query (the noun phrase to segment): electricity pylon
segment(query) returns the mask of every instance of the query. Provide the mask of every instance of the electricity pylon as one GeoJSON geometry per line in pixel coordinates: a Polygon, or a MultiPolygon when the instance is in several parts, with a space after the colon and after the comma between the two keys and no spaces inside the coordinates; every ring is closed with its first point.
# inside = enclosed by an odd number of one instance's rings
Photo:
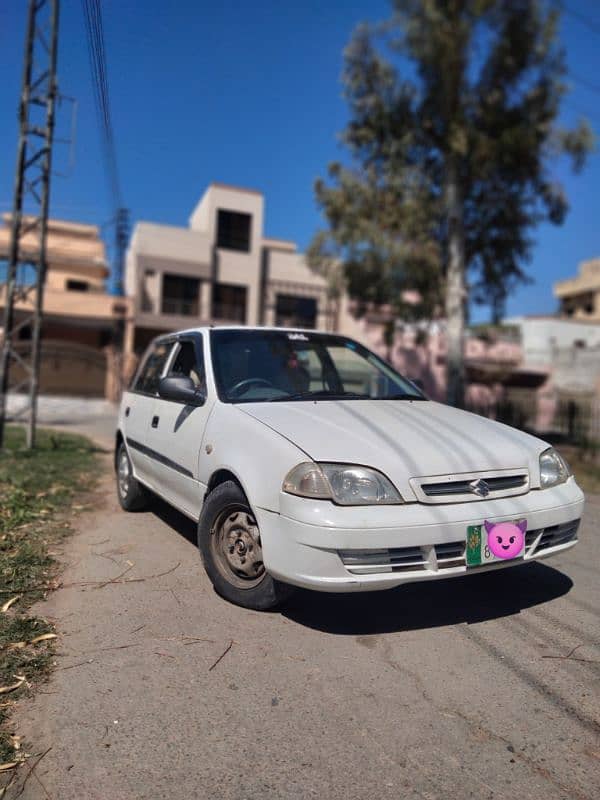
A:
{"type": "Polygon", "coordinates": [[[56,77],[59,9],[59,0],[29,0],[21,99],[19,111],[19,134],[7,274],[4,285],[0,284],[0,304],[4,303],[3,337],[0,353],[0,448],[3,444],[8,390],[25,393],[28,401],[15,415],[27,417],[27,446],[35,447],[35,440],[40,363],[40,346],[44,287],[47,267],[46,244],[57,81],[56,77]],[[31,345],[28,357],[17,351],[15,344],[21,331],[30,337],[31,345]],[[18,364],[22,373],[18,382],[10,382],[11,368],[18,364]],[[29,201],[25,212],[25,200],[29,201]]]}

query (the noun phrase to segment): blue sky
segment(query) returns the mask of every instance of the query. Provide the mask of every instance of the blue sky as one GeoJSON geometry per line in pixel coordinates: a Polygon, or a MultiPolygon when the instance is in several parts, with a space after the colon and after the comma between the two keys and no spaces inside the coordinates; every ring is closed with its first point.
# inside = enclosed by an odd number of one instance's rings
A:
{"type": "MultiPolygon", "coordinates": [[[[342,51],[358,21],[383,19],[389,14],[388,0],[286,0],[235,1],[180,0],[172,4],[150,0],[105,0],[103,6],[112,111],[124,199],[134,219],[183,225],[206,184],[214,180],[260,189],[266,197],[266,235],[296,240],[304,248],[320,223],[312,188],[315,177],[324,175],[327,163],[344,155],[336,139],[346,120],[346,107],[341,95],[342,51]]],[[[80,0],[62,0],[59,60],[60,90],[78,100],[77,138],[73,174],[53,179],[51,215],[103,224],[111,217],[100,152],[80,0]]],[[[508,314],[553,312],[552,281],[574,274],[579,260],[600,255],[597,193],[600,186],[600,154],[595,154],[580,177],[561,168],[560,172],[572,209],[563,227],[543,225],[534,234],[537,243],[529,270],[536,283],[519,290],[509,301],[508,314]]],[[[16,112],[21,78],[26,5],[24,1],[0,4],[0,110],[3,124],[0,128],[0,210],[7,210],[11,203],[17,130],[16,112]]],[[[571,73],[594,83],[600,73],[600,37],[574,17],[566,14],[561,27],[571,73]]],[[[600,131],[600,95],[573,81],[573,91],[563,109],[564,122],[571,124],[584,112],[600,131]]],[[[600,4],[595,0],[570,0],[568,6],[600,27],[600,4]]],[[[59,172],[68,169],[68,148],[57,146],[54,165],[59,172]]],[[[57,135],[66,133],[71,109],[67,103],[59,115],[57,135]]],[[[475,311],[474,319],[486,318],[486,310],[475,311]]]]}

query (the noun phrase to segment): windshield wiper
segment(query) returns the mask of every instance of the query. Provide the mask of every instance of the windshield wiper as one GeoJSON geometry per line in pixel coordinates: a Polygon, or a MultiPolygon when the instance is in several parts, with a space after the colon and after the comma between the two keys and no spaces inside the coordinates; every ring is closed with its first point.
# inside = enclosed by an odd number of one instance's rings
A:
{"type": "Polygon", "coordinates": [[[315,400],[322,399],[335,400],[358,399],[369,399],[369,395],[350,392],[338,392],[330,390],[307,390],[273,398],[269,398],[266,402],[278,402],[300,400],[311,399],[315,400]]]}

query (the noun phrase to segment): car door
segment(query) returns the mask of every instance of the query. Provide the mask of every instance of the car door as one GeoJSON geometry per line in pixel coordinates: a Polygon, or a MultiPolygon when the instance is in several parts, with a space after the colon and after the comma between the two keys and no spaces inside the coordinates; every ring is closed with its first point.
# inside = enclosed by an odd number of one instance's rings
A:
{"type": "Polygon", "coordinates": [[[160,485],[160,494],[169,502],[193,518],[198,518],[206,488],[200,485],[198,480],[199,460],[202,456],[201,447],[207,420],[216,398],[207,396],[202,333],[179,336],[172,354],[164,377],[177,376],[191,377],[205,401],[200,405],[188,405],[159,397],[155,400],[147,444],[153,450],[154,460],[152,467],[156,482],[160,485]]]}
{"type": "Polygon", "coordinates": [[[149,454],[147,442],[148,432],[151,428],[153,414],[160,380],[166,368],[169,357],[176,341],[162,339],[152,343],[146,353],[129,389],[125,394],[123,401],[123,423],[127,447],[136,477],[144,483],[153,485],[153,460],[149,454]]]}

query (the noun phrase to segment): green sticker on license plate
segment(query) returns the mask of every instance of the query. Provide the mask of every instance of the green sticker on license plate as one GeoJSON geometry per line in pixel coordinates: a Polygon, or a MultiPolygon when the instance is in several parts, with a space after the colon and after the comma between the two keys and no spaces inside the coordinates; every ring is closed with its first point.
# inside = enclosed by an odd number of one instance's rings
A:
{"type": "MultiPolygon", "coordinates": [[[[488,543],[488,533],[483,525],[473,525],[467,527],[466,549],[466,561],[467,567],[474,567],[501,560],[514,559],[523,556],[525,548],[525,520],[517,523],[507,523],[497,526],[500,530],[498,540],[500,545],[495,548],[500,552],[494,555],[488,543]],[[511,539],[501,529],[508,526],[514,528],[514,534],[511,539]],[[501,551],[499,548],[505,541],[506,542],[501,551]],[[513,544],[516,538],[518,543],[513,544]],[[505,556],[502,550],[507,551],[505,556]]],[[[497,528],[488,524],[494,532],[497,528]]]]}
{"type": "Polygon", "coordinates": [[[467,566],[479,566],[481,563],[481,554],[483,537],[482,532],[483,525],[475,525],[473,526],[467,526],[466,560],[467,566]]]}

